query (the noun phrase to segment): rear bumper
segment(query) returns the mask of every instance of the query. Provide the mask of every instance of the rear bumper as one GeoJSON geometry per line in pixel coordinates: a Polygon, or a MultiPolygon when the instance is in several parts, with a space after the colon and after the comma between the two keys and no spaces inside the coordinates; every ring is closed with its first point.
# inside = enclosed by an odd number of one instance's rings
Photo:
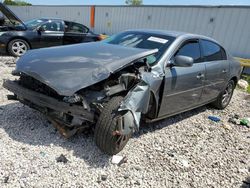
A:
{"type": "Polygon", "coordinates": [[[3,85],[3,87],[14,93],[17,97],[18,100],[24,104],[29,106],[41,112],[50,117],[57,112],[61,114],[63,113],[72,116],[76,116],[89,122],[94,122],[94,113],[86,110],[84,107],[76,105],[69,104],[64,102],[62,102],[56,99],[45,95],[25,88],[19,85],[17,82],[8,80],[4,80],[3,85]]]}

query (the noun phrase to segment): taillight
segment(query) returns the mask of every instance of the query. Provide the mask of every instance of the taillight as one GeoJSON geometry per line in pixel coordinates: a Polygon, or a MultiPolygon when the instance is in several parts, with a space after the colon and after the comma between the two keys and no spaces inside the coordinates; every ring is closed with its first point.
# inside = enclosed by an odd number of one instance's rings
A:
{"type": "Polygon", "coordinates": [[[107,38],[109,36],[102,34],[101,33],[98,37],[99,40],[102,40],[107,38]]]}

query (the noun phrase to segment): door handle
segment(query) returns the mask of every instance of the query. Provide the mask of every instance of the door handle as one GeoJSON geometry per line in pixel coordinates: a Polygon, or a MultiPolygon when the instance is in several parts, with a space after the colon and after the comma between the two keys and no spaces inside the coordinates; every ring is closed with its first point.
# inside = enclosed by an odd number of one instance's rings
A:
{"type": "Polygon", "coordinates": [[[200,73],[196,76],[198,78],[196,79],[200,79],[204,78],[204,74],[200,73]]]}
{"type": "Polygon", "coordinates": [[[227,73],[227,71],[228,70],[224,69],[223,68],[222,73],[227,73]]]}

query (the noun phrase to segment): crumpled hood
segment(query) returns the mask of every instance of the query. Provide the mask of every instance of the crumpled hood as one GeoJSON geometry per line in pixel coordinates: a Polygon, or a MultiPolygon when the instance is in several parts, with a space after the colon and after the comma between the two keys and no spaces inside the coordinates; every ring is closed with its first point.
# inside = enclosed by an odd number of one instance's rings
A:
{"type": "Polygon", "coordinates": [[[70,96],[79,90],[101,81],[109,77],[111,73],[117,71],[138,59],[152,54],[157,52],[157,49],[151,50],[132,48],[109,44],[102,42],[93,42],[89,43],[84,43],[80,44],[57,47],[34,50],[30,50],[18,60],[15,71],[24,73],[38,80],[52,88],[60,95],[70,96]]]}

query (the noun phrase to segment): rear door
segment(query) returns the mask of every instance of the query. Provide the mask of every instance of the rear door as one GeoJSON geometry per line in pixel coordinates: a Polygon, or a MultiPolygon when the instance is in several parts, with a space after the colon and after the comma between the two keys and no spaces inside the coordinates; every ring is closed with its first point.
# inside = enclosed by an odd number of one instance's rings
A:
{"type": "Polygon", "coordinates": [[[182,55],[191,57],[194,59],[194,63],[192,67],[178,67],[166,68],[165,75],[164,91],[161,105],[159,113],[159,117],[174,114],[188,109],[196,106],[199,104],[202,93],[203,87],[203,82],[205,78],[205,65],[201,61],[201,51],[200,46],[198,40],[188,40],[182,44],[175,54],[175,55],[182,55]]]}
{"type": "Polygon", "coordinates": [[[63,22],[59,20],[54,20],[56,21],[50,21],[45,23],[40,26],[42,28],[39,32],[38,30],[38,34],[40,38],[40,47],[48,47],[61,45],[63,44],[64,28],[64,24],[63,22]]]}
{"type": "Polygon", "coordinates": [[[85,26],[81,24],[72,22],[65,22],[66,24],[65,32],[63,40],[63,44],[65,45],[70,44],[80,43],[85,42],[85,39],[89,31],[89,29],[85,26]]]}
{"type": "Polygon", "coordinates": [[[204,89],[201,101],[203,102],[210,101],[216,98],[225,86],[229,78],[229,63],[227,60],[227,56],[224,49],[219,45],[211,41],[207,40],[200,40],[203,56],[203,61],[205,62],[206,74],[206,78],[204,82],[204,89]]]}

